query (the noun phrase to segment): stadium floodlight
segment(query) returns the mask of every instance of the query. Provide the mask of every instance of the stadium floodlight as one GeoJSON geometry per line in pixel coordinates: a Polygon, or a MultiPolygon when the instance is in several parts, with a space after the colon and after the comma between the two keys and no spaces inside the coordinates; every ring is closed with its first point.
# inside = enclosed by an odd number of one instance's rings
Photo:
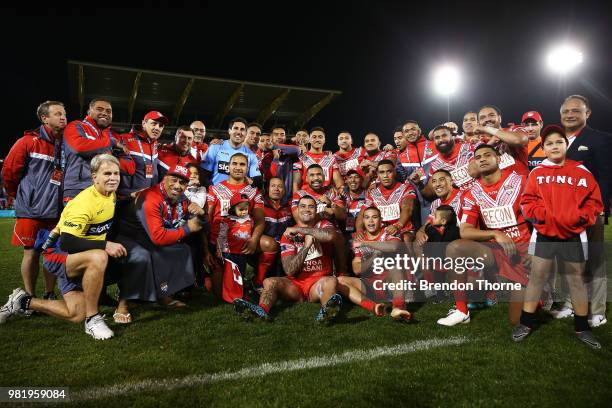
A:
{"type": "Polygon", "coordinates": [[[459,88],[460,76],[459,70],[455,67],[448,65],[439,68],[434,71],[433,82],[433,87],[437,93],[448,97],[456,92],[459,88]]]}
{"type": "Polygon", "coordinates": [[[572,45],[564,44],[555,47],[547,54],[547,64],[550,70],[559,74],[564,75],[570,72],[583,62],[583,55],[581,51],[572,45]]]}

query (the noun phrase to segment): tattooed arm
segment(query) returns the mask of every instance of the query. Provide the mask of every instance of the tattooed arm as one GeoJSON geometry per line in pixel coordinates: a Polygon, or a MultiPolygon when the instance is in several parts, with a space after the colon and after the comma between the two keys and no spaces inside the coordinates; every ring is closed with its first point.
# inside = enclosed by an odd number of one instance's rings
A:
{"type": "Polygon", "coordinates": [[[313,244],[314,240],[311,236],[307,235],[305,238],[304,245],[298,253],[294,255],[283,257],[281,259],[282,265],[285,272],[288,276],[293,276],[297,274],[301,271],[306,258],[310,248],[313,244]]]}
{"type": "Polygon", "coordinates": [[[316,228],[294,227],[290,227],[285,231],[285,235],[290,235],[295,233],[299,233],[304,235],[311,236],[318,241],[322,243],[326,243],[333,242],[338,237],[338,233],[332,228],[321,228],[323,229],[316,228]]]}

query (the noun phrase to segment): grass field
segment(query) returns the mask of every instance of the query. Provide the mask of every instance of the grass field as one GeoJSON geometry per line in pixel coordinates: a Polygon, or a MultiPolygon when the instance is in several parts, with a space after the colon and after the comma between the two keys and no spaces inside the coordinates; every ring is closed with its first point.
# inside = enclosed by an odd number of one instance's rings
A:
{"type": "MultiPolygon", "coordinates": [[[[375,318],[359,308],[349,308],[337,324],[329,327],[318,327],[313,320],[319,308],[311,303],[276,309],[275,323],[243,322],[234,314],[230,305],[216,305],[210,296],[205,294],[190,301],[188,311],[179,312],[146,306],[133,308],[135,322],[129,326],[110,325],[117,335],[112,341],[96,342],[84,333],[83,327],[42,316],[14,317],[0,328],[1,359],[0,386],[42,386],[69,387],[75,406],[173,406],[177,407],[224,406],[320,406],[451,406],[455,407],[536,406],[609,406],[612,399],[612,322],[593,331],[603,344],[603,350],[592,350],[575,339],[572,320],[547,321],[522,344],[511,343],[505,305],[474,313],[471,324],[450,328],[439,327],[435,321],[447,312],[451,304],[427,305],[416,312],[420,325],[399,325],[385,318],[375,318]]],[[[13,220],[0,220],[0,295],[3,302],[12,289],[22,284],[19,271],[20,251],[9,244],[13,220]]],[[[108,316],[112,315],[112,308],[102,308],[108,316]]]]}

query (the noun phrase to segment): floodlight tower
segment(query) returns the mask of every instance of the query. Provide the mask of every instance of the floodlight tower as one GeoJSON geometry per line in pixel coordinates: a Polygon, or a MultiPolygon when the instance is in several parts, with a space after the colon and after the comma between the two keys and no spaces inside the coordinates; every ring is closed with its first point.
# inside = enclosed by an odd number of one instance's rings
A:
{"type": "Polygon", "coordinates": [[[435,92],[447,98],[447,121],[450,121],[450,99],[452,94],[456,93],[459,87],[460,79],[460,75],[459,71],[455,66],[445,65],[435,69],[433,77],[433,85],[435,92]]]}

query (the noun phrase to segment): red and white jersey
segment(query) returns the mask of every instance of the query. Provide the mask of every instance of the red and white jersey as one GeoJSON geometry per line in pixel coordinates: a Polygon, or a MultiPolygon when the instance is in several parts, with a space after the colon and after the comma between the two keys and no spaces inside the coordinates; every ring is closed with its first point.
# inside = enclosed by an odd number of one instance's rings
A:
{"type": "Polygon", "coordinates": [[[217,240],[218,249],[219,247],[222,253],[241,254],[243,246],[247,240],[251,239],[254,222],[251,217],[247,215],[246,217],[237,217],[233,215],[221,218],[219,232],[217,240]]]}
{"type": "Polygon", "coordinates": [[[441,198],[438,198],[431,203],[430,208],[430,213],[428,217],[428,222],[433,222],[433,215],[437,208],[443,205],[450,205],[453,209],[459,220],[461,219],[462,199],[463,192],[459,189],[453,188],[452,192],[446,200],[442,200],[441,198]]]}
{"type": "Polygon", "coordinates": [[[416,143],[409,143],[405,150],[399,154],[398,158],[402,166],[407,169],[418,167],[422,167],[436,159],[437,154],[433,148],[435,144],[422,136],[416,143]]]}
{"type": "Polygon", "coordinates": [[[332,184],[333,180],[333,174],[334,170],[339,170],[335,156],[330,152],[315,153],[307,152],[300,155],[298,160],[293,165],[293,170],[301,172],[302,178],[302,186],[306,185],[306,173],[309,166],[313,164],[318,164],[323,168],[324,186],[328,186],[332,184]]]}
{"type": "Polygon", "coordinates": [[[352,233],[355,232],[355,225],[356,219],[359,213],[364,205],[366,201],[366,194],[365,190],[357,194],[351,193],[347,186],[346,189],[344,201],[344,205],[347,210],[347,216],[345,225],[346,227],[346,232],[352,233]]]}
{"type": "MultiPolygon", "coordinates": [[[[529,154],[528,149],[528,145],[522,146],[510,146],[503,142],[500,142],[494,145],[494,146],[500,155],[500,159],[499,168],[503,170],[505,169],[509,169],[514,171],[520,175],[527,177],[529,174],[528,160],[529,154]]],[[[503,128],[500,130],[513,132],[518,131],[523,131],[522,127],[513,126],[512,128],[503,128]]],[[[481,142],[486,144],[491,137],[485,136],[481,136],[481,142]]]]}
{"type": "MultiPolygon", "coordinates": [[[[311,277],[318,276],[331,276],[333,272],[333,266],[332,257],[334,253],[334,247],[332,243],[327,243],[323,244],[315,240],[315,242],[310,248],[306,257],[301,271],[292,277],[296,279],[301,280],[311,277]]],[[[298,233],[294,236],[290,237],[283,235],[280,241],[281,249],[281,258],[296,255],[304,246],[304,235],[298,233]]],[[[321,220],[312,228],[321,229],[329,229],[336,230],[332,223],[326,220],[321,220]]]]}
{"type": "Polygon", "coordinates": [[[331,202],[337,206],[344,207],[344,203],[341,196],[336,193],[335,189],[329,186],[324,188],[321,192],[317,192],[312,189],[307,183],[301,189],[294,193],[292,198],[291,205],[291,211],[295,210],[298,206],[298,203],[301,197],[308,195],[314,198],[317,204],[317,214],[323,213],[327,205],[320,200],[323,196],[327,197],[331,202]]]}
{"type": "Polygon", "coordinates": [[[360,158],[360,163],[364,161],[364,160],[368,160],[377,163],[382,160],[388,159],[389,160],[396,161],[397,153],[395,149],[391,151],[384,151],[380,150],[371,155],[364,149],[364,153],[360,158]]]}
{"type": "Polygon", "coordinates": [[[461,223],[467,223],[485,230],[501,230],[516,243],[522,243],[529,242],[531,234],[520,207],[521,196],[526,183],[524,177],[511,170],[502,170],[502,176],[498,182],[489,186],[485,185],[481,178],[474,183],[472,189],[464,194],[461,212],[461,223]]]}
{"type": "Polygon", "coordinates": [[[191,163],[198,164],[201,162],[189,153],[183,155],[175,149],[175,145],[171,143],[159,147],[158,154],[158,171],[160,180],[170,168],[179,165],[186,167],[191,163]]]}
{"type": "Polygon", "coordinates": [[[453,150],[448,157],[439,153],[434,161],[433,159],[429,173],[430,178],[436,170],[443,169],[449,171],[451,175],[454,184],[462,190],[468,190],[471,186],[474,180],[468,173],[468,167],[470,162],[473,158],[475,146],[469,143],[456,143],[453,150]]]}
{"type": "MultiPolygon", "coordinates": [[[[372,239],[368,239],[363,242],[385,242],[392,241],[401,242],[401,239],[395,236],[389,234],[382,228],[378,235],[372,239]]],[[[354,249],[355,258],[366,258],[370,257],[373,253],[374,249],[365,245],[354,249]]],[[[356,240],[353,234],[353,242],[356,240]]]]}
{"type": "Polygon", "coordinates": [[[210,242],[215,242],[219,232],[219,227],[222,217],[227,217],[231,199],[234,194],[243,194],[247,196],[249,200],[249,213],[252,213],[254,208],[263,208],[263,199],[257,188],[245,183],[236,185],[230,184],[227,180],[210,187],[208,192],[207,201],[209,218],[211,223],[211,229],[210,242]]]}
{"type": "MultiPolygon", "coordinates": [[[[379,208],[384,227],[393,224],[400,219],[401,209],[401,203],[408,199],[416,199],[416,194],[411,184],[406,184],[398,182],[391,188],[387,189],[381,183],[376,187],[369,189],[366,194],[366,200],[362,208],[362,211],[372,206],[379,208]]],[[[409,220],[405,227],[410,224],[409,220]]]]}
{"type": "Polygon", "coordinates": [[[334,154],[338,167],[340,173],[342,177],[345,177],[347,172],[350,170],[356,169],[359,167],[360,159],[363,155],[365,151],[362,147],[357,147],[359,148],[354,148],[348,152],[344,153],[339,150],[334,154]]]}

